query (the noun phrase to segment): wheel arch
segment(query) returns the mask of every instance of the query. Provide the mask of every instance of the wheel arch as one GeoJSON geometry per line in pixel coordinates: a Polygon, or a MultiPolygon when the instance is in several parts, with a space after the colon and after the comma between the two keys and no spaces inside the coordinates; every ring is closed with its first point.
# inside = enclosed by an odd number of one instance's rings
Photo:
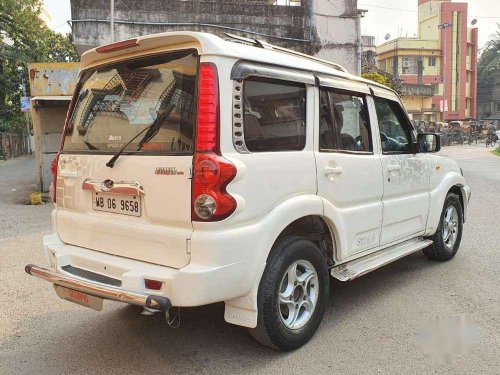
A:
{"type": "Polygon", "coordinates": [[[253,286],[246,295],[225,301],[225,320],[230,323],[251,328],[255,327],[257,323],[257,295],[262,275],[265,269],[269,256],[277,241],[285,235],[293,235],[310,239],[315,242],[319,241],[330,242],[330,246],[324,244],[319,247],[324,250],[326,259],[329,266],[334,264],[335,254],[337,248],[338,236],[334,224],[323,215],[323,205],[317,196],[306,197],[302,196],[293,198],[277,207],[275,211],[268,215],[266,223],[272,224],[272,238],[265,243],[266,250],[259,255],[258,269],[253,286]],[[286,216],[290,220],[283,220],[286,216]],[[307,233],[312,230],[312,234],[307,233]]]}
{"type": "Polygon", "coordinates": [[[459,185],[453,185],[448,191],[447,195],[450,193],[456,194],[459,198],[462,210],[463,218],[463,222],[465,222],[465,209],[466,209],[464,193],[462,190],[462,187],[459,185]]]}
{"type": "Polygon", "coordinates": [[[326,218],[320,215],[306,215],[293,221],[284,228],[278,236],[273,244],[273,248],[276,243],[285,236],[295,236],[310,240],[316,244],[322,251],[329,267],[334,266],[336,254],[335,251],[337,247],[335,229],[333,224],[329,223],[326,218]]]}
{"type": "Polygon", "coordinates": [[[430,204],[427,222],[425,236],[432,236],[437,229],[443,208],[444,203],[447,195],[451,192],[458,195],[462,207],[462,211],[464,219],[464,223],[467,215],[467,209],[468,197],[470,194],[470,189],[465,183],[464,177],[460,175],[460,172],[447,172],[443,177],[439,178],[439,183],[434,186],[430,192],[430,198],[429,196],[430,204]]]}

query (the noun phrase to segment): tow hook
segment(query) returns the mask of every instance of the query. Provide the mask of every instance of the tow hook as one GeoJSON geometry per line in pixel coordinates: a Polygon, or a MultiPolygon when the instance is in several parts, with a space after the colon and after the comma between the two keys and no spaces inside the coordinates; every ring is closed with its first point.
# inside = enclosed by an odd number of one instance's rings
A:
{"type": "Polygon", "coordinates": [[[143,309],[140,314],[143,315],[147,316],[151,316],[160,311],[158,310],[152,309],[147,307],[143,307],[143,309]]]}
{"type": "Polygon", "coordinates": [[[180,307],[172,307],[172,308],[166,311],[165,314],[165,318],[167,322],[168,325],[172,328],[177,328],[180,326],[181,322],[181,311],[180,307]]]}
{"type": "Polygon", "coordinates": [[[159,311],[168,311],[172,306],[172,305],[169,299],[165,297],[152,295],[149,295],[146,300],[146,308],[159,311]]]}
{"type": "MultiPolygon", "coordinates": [[[[180,307],[170,307],[169,309],[164,311],[166,320],[168,325],[172,328],[178,328],[180,325],[181,318],[180,320],[181,311],[180,307]]],[[[143,309],[140,314],[146,316],[151,316],[161,311],[161,310],[149,308],[147,307],[143,307],[143,309]]]]}

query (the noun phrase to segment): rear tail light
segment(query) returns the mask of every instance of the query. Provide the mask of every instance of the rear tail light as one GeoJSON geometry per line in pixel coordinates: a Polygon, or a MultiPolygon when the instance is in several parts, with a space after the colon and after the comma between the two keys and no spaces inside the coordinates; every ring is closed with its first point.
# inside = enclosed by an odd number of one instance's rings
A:
{"type": "Polygon", "coordinates": [[[199,74],[198,96],[197,119],[196,152],[218,152],[218,147],[219,110],[219,94],[217,69],[215,65],[211,63],[201,63],[199,74]]]}
{"type": "Polygon", "coordinates": [[[198,221],[216,221],[221,220],[229,216],[236,209],[236,200],[225,190],[228,183],[233,180],[236,174],[236,169],[234,165],[219,155],[212,153],[206,154],[196,154],[194,162],[193,185],[193,220],[198,221]]]}
{"type": "Polygon", "coordinates": [[[219,97],[218,78],[216,66],[211,63],[201,63],[199,74],[198,99],[195,155],[194,157],[192,203],[192,220],[197,221],[218,221],[227,217],[236,209],[236,200],[226,191],[226,187],[236,174],[236,167],[220,155],[219,144],[219,97]]]}
{"type": "Polygon", "coordinates": [[[60,153],[57,153],[56,157],[55,158],[52,162],[51,164],[52,182],[50,186],[50,192],[51,198],[54,203],[56,203],[57,177],[58,164],[60,153]]]}
{"type": "Polygon", "coordinates": [[[73,95],[69,106],[66,115],[66,117],[62,133],[59,151],[56,155],[55,159],[53,160],[51,164],[52,182],[49,189],[50,195],[52,200],[56,205],[57,193],[57,177],[59,158],[62,151],[66,135],[68,131],[71,116],[70,115],[76,100],[77,95],[78,97],[79,87],[78,85],[73,95]]]}

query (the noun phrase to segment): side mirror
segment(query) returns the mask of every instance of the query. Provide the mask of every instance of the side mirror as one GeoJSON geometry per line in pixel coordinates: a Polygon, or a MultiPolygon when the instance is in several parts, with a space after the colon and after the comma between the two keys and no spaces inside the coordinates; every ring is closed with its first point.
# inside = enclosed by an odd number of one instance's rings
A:
{"type": "Polygon", "coordinates": [[[418,152],[427,153],[432,153],[439,152],[441,148],[441,143],[439,134],[433,133],[422,133],[417,135],[418,152]]]}

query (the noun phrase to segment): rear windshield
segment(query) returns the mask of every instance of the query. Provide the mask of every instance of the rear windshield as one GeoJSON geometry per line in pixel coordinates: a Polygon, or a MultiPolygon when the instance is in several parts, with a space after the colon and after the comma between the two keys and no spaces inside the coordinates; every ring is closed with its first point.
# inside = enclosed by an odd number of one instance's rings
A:
{"type": "Polygon", "coordinates": [[[77,97],[69,122],[63,149],[69,152],[116,152],[133,138],[138,137],[126,148],[126,152],[179,153],[184,154],[192,152],[194,140],[195,109],[196,107],[195,94],[198,59],[195,51],[190,50],[151,57],[138,59],[98,68],[86,72],[79,83],[77,97]]]}

